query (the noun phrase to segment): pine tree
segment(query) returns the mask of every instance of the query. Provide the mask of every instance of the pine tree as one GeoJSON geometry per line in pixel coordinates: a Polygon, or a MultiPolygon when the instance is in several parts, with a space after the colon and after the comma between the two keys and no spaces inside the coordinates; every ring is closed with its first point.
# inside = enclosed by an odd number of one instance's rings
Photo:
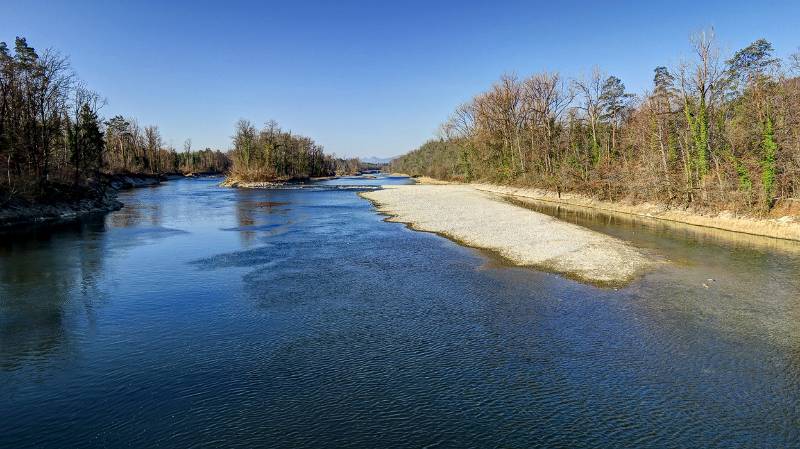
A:
{"type": "Polygon", "coordinates": [[[88,176],[98,172],[102,164],[102,155],[105,147],[104,134],[101,130],[97,113],[85,102],[81,107],[75,122],[68,129],[68,139],[72,163],[75,169],[75,184],[79,182],[81,175],[88,176]]]}
{"type": "Polygon", "coordinates": [[[86,170],[87,175],[97,173],[100,169],[102,165],[102,158],[105,147],[104,133],[100,128],[100,123],[97,113],[86,104],[84,104],[81,110],[81,115],[82,131],[85,144],[84,150],[86,154],[85,160],[87,161],[86,170]]]}

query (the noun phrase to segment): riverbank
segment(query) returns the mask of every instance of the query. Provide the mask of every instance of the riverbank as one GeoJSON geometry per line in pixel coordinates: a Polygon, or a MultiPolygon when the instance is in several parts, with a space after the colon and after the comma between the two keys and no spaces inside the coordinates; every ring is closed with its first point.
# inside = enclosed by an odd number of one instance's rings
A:
{"type": "Polygon", "coordinates": [[[792,212],[791,207],[776,208],[777,216],[762,218],[735,215],[729,211],[715,214],[706,214],[690,209],[671,209],[663,205],[647,203],[633,204],[597,200],[584,195],[568,193],[558,193],[540,189],[522,188],[489,184],[471,184],[475,189],[524,201],[529,200],[596,209],[609,212],[721,230],[766,237],[800,241],[800,217],[792,212]],[[787,215],[781,215],[780,211],[786,211],[787,215]]]}
{"type": "Polygon", "coordinates": [[[381,190],[362,192],[361,196],[373,202],[379,211],[389,215],[388,221],[405,223],[413,229],[436,233],[468,246],[489,250],[515,265],[533,267],[562,274],[579,280],[601,285],[622,285],[632,280],[645,271],[654,262],[635,248],[620,240],[507,203],[491,194],[469,185],[410,185],[406,186],[386,186],[381,190]]]}
{"type": "Polygon", "coordinates": [[[531,201],[593,209],[606,212],[663,221],[670,223],[694,226],[763,237],[800,241],[800,201],[791,199],[784,200],[775,207],[769,217],[761,217],[737,215],[729,211],[710,213],[689,209],[671,208],[664,205],[649,203],[630,204],[623,201],[615,202],[598,200],[585,195],[573,193],[559,193],[543,189],[508,186],[484,183],[476,183],[466,184],[440,180],[424,176],[414,178],[419,185],[470,185],[478,190],[495,194],[524,202],[531,201]]]}
{"type": "MultiPolygon", "coordinates": [[[[365,179],[377,179],[377,173],[367,172],[358,172],[354,173],[348,173],[336,175],[324,176],[300,177],[283,177],[253,181],[242,180],[238,178],[231,176],[226,177],[219,185],[223,187],[249,189],[267,189],[287,186],[308,184],[321,181],[328,181],[342,178],[353,177],[359,177],[365,179]]],[[[405,177],[407,175],[398,175],[405,177]]]]}
{"type": "Polygon", "coordinates": [[[257,181],[244,181],[231,177],[226,177],[220,184],[221,187],[252,189],[265,189],[296,184],[305,184],[310,182],[337,179],[339,176],[327,176],[325,177],[302,177],[280,178],[271,180],[257,181]]]}
{"type": "Polygon", "coordinates": [[[41,199],[33,199],[17,197],[11,198],[0,205],[0,229],[8,229],[44,223],[70,221],[89,214],[105,213],[121,209],[124,205],[117,198],[117,192],[129,189],[155,186],[166,180],[179,178],[184,175],[126,174],[117,174],[113,175],[105,175],[98,181],[92,181],[86,186],[75,186],[68,184],[52,184],[46,187],[47,191],[41,195],[41,199]]]}
{"type": "Polygon", "coordinates": [[[77,187],[69,185],[54,184],[47,187],[47,191],[41,200],[35,200],[23,198],[11,198],[0,206],[0,229],[8,229],[37,224],[51,222],[70,221],[87,214],[108,212],[121,209],[124,205],[117,200],[117,190],[106,184],[94,183],[87,187],[77,187]]]}

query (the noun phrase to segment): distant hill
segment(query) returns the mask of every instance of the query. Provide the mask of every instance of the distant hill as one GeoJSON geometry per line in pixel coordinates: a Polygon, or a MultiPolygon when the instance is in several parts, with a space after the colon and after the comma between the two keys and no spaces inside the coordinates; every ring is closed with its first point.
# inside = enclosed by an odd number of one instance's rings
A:
{"type": "Polygon", "coordinates": [[[370,157],[359,158],[360,162],[364,163],[377,164],[388,164],[388,163],[400,156],[388,157],[377,157],[374,156],[370,157]]]}

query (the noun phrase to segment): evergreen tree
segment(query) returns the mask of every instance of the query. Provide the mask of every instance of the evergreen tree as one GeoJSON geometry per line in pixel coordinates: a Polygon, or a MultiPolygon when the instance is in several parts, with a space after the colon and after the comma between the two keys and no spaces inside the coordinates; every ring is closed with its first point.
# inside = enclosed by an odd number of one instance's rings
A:
{"type": "Polygon", "coordinates": [[[79,113],[75,121],[69,129],[68,136],[71,160],[75,170],[75,183],[79,183],[80,175],[88,176],[97,173],[102,165],[102,155],[105,147],[104,134],[101,130],[98,116],[87,103],[82,103],[79,113]]]}
{"type": "Polygon", "coordinates": [[[732,58],[727,61],[728,67],[728,76],[733,82],[742,85],[752,82],[758,77],[762,75],[770,68],[775,68],[780,61],[776,58],[772,57],[773,47],[771,43],[764,39],[758,39],[746,47],[736,52],[732,58]]]}
{"type": "Polygon", "coordinates": [[[616,140],[617,131],[623,112],[627,107],[629,102],[633,95],[625,92],[625,85],[620,79],[614,76],[609,76],[603,83],[599,99],[602,110],[602,118],[610,121],[611,129],[611,139],[609,143],[609,154],[616,150],[616,140]]]}

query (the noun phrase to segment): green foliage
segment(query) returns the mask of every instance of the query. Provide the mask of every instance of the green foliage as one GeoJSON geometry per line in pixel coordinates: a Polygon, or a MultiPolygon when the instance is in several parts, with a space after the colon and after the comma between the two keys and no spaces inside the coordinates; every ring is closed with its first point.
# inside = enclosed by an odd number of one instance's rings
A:
{"type": "Polygon", "coordinates": [[[13,54],[5,43],[0,46],[0,161],[0,168],[4,169],[4,188],[10,192],[19,191],[36,195],[43,192],[47,183],[62,175],[54,161],[61,165],[70,160],[66,149],[67,107],[71,91],[71,75],[66,59],[46,50],[41,56],[23,37],[16,37],[13,54]]]}
{"type": "Polygon", "coordinates": [[[675,162],[678,157],[678,150],[675,135],[669,128],[667,131],[667,140],[668,160],[671,162],[675,162]]]}
{"type": "Polygon", "coordinates": [[[691,110],[688,101],[685,101],[683,110],[684,112],[684,117],[689,131],[688,144],[691,146],[687,149],[689,154],[688,153],[689,170],[691,171],[695,170],[696,164],[695,160],[696,148],[696,134],[697,126],[694,113],[691,110]]]}
{"type": "Polygon", "coordinates": [[[657,95],[668,95],[674,88],[674,77],[665,66],[659,66],[654,69],[654,77],[653,82],[655,89],[654,93],[657,95]]]}
{"type": "Polygon", "coordinates": [[[599,163],[601,159],[601,150],[599,142],[595,136],[591,136],[591,146],[590,150],[592,166],[596,167],[599,163]]]}
{"type": "Polygon", "coordinates": [[[616,120],[620,115],[627,105],[628,101],[634,96],[625,92],[625,85],[620,79],[614,76],[609,76],[603,83],[599,99],[603,112],[602,118],[607,119],[616,120]]]}
{"type": "Polygon", "coordinates": [[[752,190],[753,185],[752,180],[746,166],[734,155],[732,153],[729,155],[729,159],[735,170],[737,174],[738,182],[739,189],[744,192],[749,194],[752,190]]]}
{"type": "Polygon", "coordinates": [[[534,81],[546,78],[542,73],[522,81],[506,77],[459,109],[449,123],[455,123],[459,132],[455,138],[428,142],[393,163],[393,170],[451,180],[482,180],[577,191],[604,198],[627,198],[671,204],[676,200],[698,207],[763,213],[766,208],[753,206],[771,205],[778,190],[785,195],[800,195],[800,135],[794,130],[774,130],[775,123],[800,123],[800,79],[788,79],[771,70],[775,64],[768,41],[758,41],[729,60],[729,71],[723,74],[707,42],[698,52],[698,59],[681,70],[679,79],[662,66],[655,69],[652,92],[639,103],[629,102],[622,81],[612,76],[574,83],[581,95],[563,115],[554,114],[548,99],[561,95],[557,89],[543,89],[534,81]],[[746,82],[743,88],[732,88],[733,75],[746,82]],[[793,152],[778,158],[778,148],[793,152]],[[755,186],[757,172],[761,177],[761,189],[755,186]],[[548,92],[537,98],[536,92],[548,92]]]}
{"type": "Polygon", "coordinates": [[[704,98],[701,98],[696,109],[691,106],[690,102],[686,101],[684,107],[684,113],[689,131],[689,138],[691,145],[691,169],[697,173],[697,177],[701,179],[708,173],[708,123],[706,103],[704,98]]]}
{"type": "Polygon", "coordinates": [[[15,58],[18,64],[24,68],[29,69],[33,68],[41,70],[43,68],[38,64],[39,60],[39,57],[34,48],[28,45],[26,38],[22,37],[16,37],[15,42],[15,58]]]}
{"type": "Polygon", "coordinates": [[[762,169],[762,184],[764,192],[764,198],[767,208],[771,207],[775,192],[776,170],[776,158],[778,147],[775,140],[773,125],[771,118],[767,117],[763,125],[763,136],[761,145],[762,151],[762,159],[761,163],[762,169]]]}
{"type": "Polygon", "coordinates": [[[75,182],[79,179],[78,173],[86,175],[99,171],[102,164],[102,156],[105,145],[104,138],[104,134],[101,130],[97,114],[87,103],[83,103],[80,108],[80,111],[76,119],[68,128],[68,138],[70,153],[70,159],[75,168],[76,174],[75,182]]]}
{"type": "Polygon", "coordinates": [[[694,122],[694,128],[693,137],[696,155],[696,166],[699,179],[708,174],[708,158],[709,136],[707,109],[706,105],[705,98],[701,98],[696,119],[694,122]]]}
{"type": "Polygon", "coordinates": [[[775,67],[780,63],[777,58],[772,57],[773,47],[771,43],[762,38],[755,41],[746,47],[736,52],[731,59],[727,60],[728,68],[728,75],[733,81],[744,82],[751,81],[762,74],[771,67],[775,67]]]}

